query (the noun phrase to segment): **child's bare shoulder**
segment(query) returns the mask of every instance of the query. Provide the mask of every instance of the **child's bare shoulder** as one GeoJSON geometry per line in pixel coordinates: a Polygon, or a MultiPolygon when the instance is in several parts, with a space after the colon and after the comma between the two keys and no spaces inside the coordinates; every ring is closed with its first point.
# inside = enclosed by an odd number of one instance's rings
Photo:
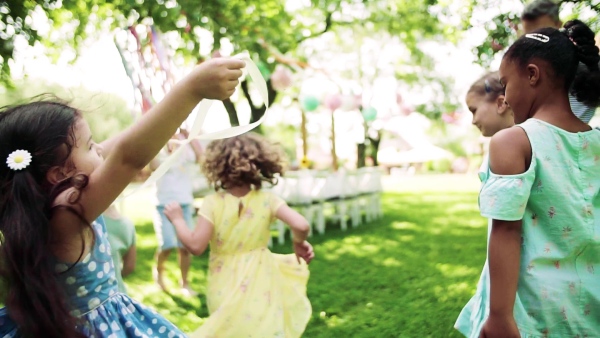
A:
{"type": "Polygon", "coordinates": [[[491,139],[490,144],[490,167],[493,172],[497,174],[508,175],[513,175],[523,173],[527,168],[531,160],[532,153],[530,141],[525,130],[517,126],[498,131],[491,139]]]}

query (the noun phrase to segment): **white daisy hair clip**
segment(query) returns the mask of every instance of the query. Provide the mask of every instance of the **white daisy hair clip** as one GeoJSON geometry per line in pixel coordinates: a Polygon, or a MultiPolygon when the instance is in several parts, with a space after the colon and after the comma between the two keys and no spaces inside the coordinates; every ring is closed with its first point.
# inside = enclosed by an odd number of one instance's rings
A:
{"type": "Polygon", "coordinates": [[[6,162],[9,168],[16,171],[21,170],[27,168],[30,164],[32,160],[31,154],[26,150],[15,150],[8,156],[6,162]]]}
{"type": "Polygon", "coordinates": [[[529,33],[531,34],[526,34],[525,37],[539,41],[543,43],[546,43],[551,39],[546,35],[538,33],[529,33]]]}

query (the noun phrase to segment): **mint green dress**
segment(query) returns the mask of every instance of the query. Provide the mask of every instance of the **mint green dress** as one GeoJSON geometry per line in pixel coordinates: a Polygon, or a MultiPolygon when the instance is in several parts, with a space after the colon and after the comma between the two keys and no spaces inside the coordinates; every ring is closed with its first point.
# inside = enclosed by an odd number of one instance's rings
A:
{"type": "Polygon", "coordinates": [[[136,244],[136,240],[135,225],[128,219],[122,216],[116,219],[104,214],[103,216],[111,249],[111,255],[114,263],[115,271],[115,277],[117,281],[118,290],[127,295],[127,290],[122,277],[123,259],[124,255],[130,250],[132,246],[136,244]]]}
{"type": "MultiPolygon", "coordinates": [[[[480,211],[485,218],[504,220],[523,220],[521,259],[517,295],[513,312],[522,338],[600,337],[600,130],[575,133],[570,133],[537,119],[530,119],[518,126],[525,130],[532,146],[532,161],[527,171],[518,175],[496,175],[489,170],[482,176],[484,181],[479,198],[480,211]]],[[[476,293],[461,313],[454,327],[468,337],[477,337],[489,313],[489,276],[487,260],[476,293]]]]}

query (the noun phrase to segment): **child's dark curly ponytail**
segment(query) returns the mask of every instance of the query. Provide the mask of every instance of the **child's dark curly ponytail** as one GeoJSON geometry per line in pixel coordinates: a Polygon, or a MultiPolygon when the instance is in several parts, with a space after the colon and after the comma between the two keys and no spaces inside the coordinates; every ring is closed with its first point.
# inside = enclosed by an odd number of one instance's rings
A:
{"type": "Polygon", "coordinates": [[[576,54],[579,62],[583,63],[587,67],[580,67],[574,80],[571,92],[579,101],[589,106],[594,107],[600,106],[600,71],[599,66],[600,58],[599,49],[595,44],[595,35],[587,25],[578,20],[573,20],[566,23],[561,31],[573,42],[576,48],[576,54]]]}

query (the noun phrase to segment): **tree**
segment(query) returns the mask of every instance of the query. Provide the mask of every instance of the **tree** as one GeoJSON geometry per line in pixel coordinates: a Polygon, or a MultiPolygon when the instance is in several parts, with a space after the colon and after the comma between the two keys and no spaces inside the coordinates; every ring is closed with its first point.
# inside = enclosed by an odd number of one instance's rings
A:
{"type": "MultiPolygon", "coordinates": [[[[422,61],[422,54],[417,46],[420,40],[442,36],[453,40],[457,35],[457,28],[443,23],[440,19],[451,15],[445,1],[427,0],[404,1],[400,0],[373,1],[367,0],[311,0],[311,7],[299,6],[292,8],[293,2],[281,0],[248,1],[242,0],[171,0],[141,1],[125,0],[119,1],[97,0],[46,0],[40,4],[33,0],[8,0],[0,3],[0,18],[5,25],[0,31],[0,56],[2,60],[2,73],[0,80],[8,84],[10,80],[9,60],[14,56],[15,40],[21,39],[32,45],[37,42],[44,43],[57,53],[67,46],[78,47],[85,38],[97,32],[139,24],[152,24],[164,33],[176,32],[177,39],[169,46],[183,57],[197,61],[200,41],[198,35],[201,28],[210,31],[214,39],[213,50],[218,52],[223,42],[229,41],[236,50],[248,50],[254,58],[267,61],[263,67],[272,72],[276,63],[284,61],[274,59],[268,46],[272,46],[283,55],[302,60],[302,55],[297,55],[298,46],[305,41],[338,27],[357,26],[369,27],[374,31],[385,31],[398,37],[410,50],[416,62],[422,61]],[[51,34],[36,26],[37,18],[47,16],[54,28],[71,27],[62,34],[51,34]]],[[[253,102],[249,94],[249,82],[241,86],[251,109],[251,122],[258,120],[265,113],[264,103],[253,102]]],[[[227,100],[225,104],[232,124],[239,124],[234,104],[227,100]]],[[[270,100],[274,101],[278,94],[268,81],[270,100]]],[[[468,15],[470,9],[465,6],[463,13],[468,15]]]]}
{"type": "Polygon", "coordinates": [[[29,102],[30,98],[43,99],[61,100],[78,109],[83,113],[90,126],[95,142],[101,142],[123,130],[132,123],[133,118],[130,113],[126,102],[116,95],[112,94],[94,92],[84,87],[78,87],[66,88],[56,84],[37,79],[26,79],[13,82],[13,87],[4,91],[0,97],[0,106],[4,106],[24,103],[29,102]]]}

